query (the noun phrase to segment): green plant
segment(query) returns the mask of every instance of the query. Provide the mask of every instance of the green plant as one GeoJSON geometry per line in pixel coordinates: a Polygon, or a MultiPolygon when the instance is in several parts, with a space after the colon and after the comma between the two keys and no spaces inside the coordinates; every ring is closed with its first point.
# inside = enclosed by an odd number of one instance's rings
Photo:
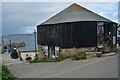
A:
{"type": "Polygon", "coordinates": [[[111,50],[111,52],[117,52],[117,48],[116,47],[112,47],[111,50]]]}
{"type": "Polygon", "coordinates": [[[30,61],[30,63],[34,63],[45,62],[59,62],[65,59],[59,58],[57,59],[52,59],[40,60],[36,60],[30,61]]]}
{"type": "Polygon", "coordinates": [[[60,55],[60,58],[65,59],[69,58],[70,56],[69,55],[64,53],[60,53],[59,57],[60,55]]]}
{"type": "Polygon", "coordinates": [[[102,57],[102,54],[96,54],[96,57],[102,57]]]}
{"type": "Polygon", "coordinates": [[[14,80],[16,78],[8,69],[5,65],[2,65],[2,72],[0,72],[0,75],[2,75],[2,80],[14,80]]]}
{"type": "Polygon", "coordinates": [[[80,58],[82,60],[87,59],[86,56],[86,54],[82,54],[80,58]]]}
{"type": "Polygon", "coordinates": [[[78,54],[74,55],[73,54],[73,59],[76,60],[80,60],[80,55],[78,54]]]}
{"type": "Polygon", "coordinates": [[[0,80],[2,79],[2,65],[0,63],[0,80]]]}
{"type": "Polygon", "coordinates": [[[76,60],[82,60],[86,59],[86,55],[84,53],[81,53],[73,55],[73,59],[76,60]]]}

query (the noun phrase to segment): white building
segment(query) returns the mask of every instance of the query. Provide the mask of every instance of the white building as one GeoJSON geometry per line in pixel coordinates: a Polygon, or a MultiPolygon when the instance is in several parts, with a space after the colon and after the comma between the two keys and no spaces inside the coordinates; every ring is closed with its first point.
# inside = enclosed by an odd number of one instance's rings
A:
{"type": "Polygon", "coordinates": [[[117,36],[119,47],[120,45],[120,40],[119,42],[120,38],[120,25],[119,28],[117,30],[117,36]]]}

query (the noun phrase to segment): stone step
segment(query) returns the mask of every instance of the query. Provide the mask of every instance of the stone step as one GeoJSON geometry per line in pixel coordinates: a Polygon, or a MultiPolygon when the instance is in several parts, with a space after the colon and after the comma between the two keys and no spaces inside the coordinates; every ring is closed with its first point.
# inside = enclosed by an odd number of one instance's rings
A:
{"type": "Polygon", "coordinates": [[[106,53],[111,51],[111,48],[109,47],[105,47],[102,49],[103,50],[101,51],[106,53]]]}
{"type": "Polygon", "coordinates": [[[101,52],[85,52],[87,60],[88,59],[96,57],[96,55],[101,54],[103,53],[101,52]]]}
{"type": "Polygon", "coordinates": [[[102,54],[102,56],[112,56],[118,54],[114,52],[112,53],[113,52],[110,53],[102,54]]]}

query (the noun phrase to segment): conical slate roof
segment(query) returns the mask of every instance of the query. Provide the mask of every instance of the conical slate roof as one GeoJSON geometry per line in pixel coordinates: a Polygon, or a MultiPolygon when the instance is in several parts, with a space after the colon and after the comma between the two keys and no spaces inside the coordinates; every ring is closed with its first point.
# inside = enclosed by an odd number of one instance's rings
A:
{"type": "Polygon", "coordinates": [[[85,21],[100,21],[111,22],[113,21],[110,21],[110,20],[103,17],[85,8],[75,3],[71,5],[65,9],[54,16],[50,18],[41,24],[41,25],[50,24],[62,23],[69,22],[85,21]]]}

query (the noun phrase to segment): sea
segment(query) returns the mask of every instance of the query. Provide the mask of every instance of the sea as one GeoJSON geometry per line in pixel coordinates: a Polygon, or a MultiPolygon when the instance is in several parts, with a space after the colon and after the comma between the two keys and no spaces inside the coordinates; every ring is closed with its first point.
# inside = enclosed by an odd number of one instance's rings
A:
{"type": "MultiPolygon", "coordinates": [[[[2,39],[3,37],[3,45],[7,45],[10,44],[10,39],[11,41],[11,43],[24,42],[25,44],[25,46],[24,47],[20,47],[18,48],[22,51],[35,51],[35,35],[33,34],[14,34],[10,35],[3,35],[2,39]]],[[[38,50],[37,43],[37,38],[36,41],[36,50],[38,50]]]]}

